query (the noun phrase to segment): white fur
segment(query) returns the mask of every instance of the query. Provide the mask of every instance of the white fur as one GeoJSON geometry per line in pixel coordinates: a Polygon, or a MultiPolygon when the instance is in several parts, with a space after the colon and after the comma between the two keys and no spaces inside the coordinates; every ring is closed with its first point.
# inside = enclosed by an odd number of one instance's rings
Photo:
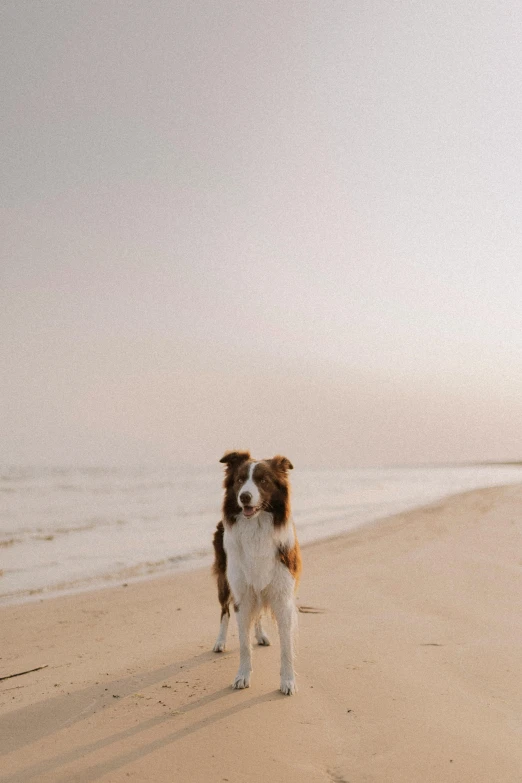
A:
{"type": "MultiPolygon", "coordinates": [[[[288,569],[279,559],[279,547],[284,546],[291,549],[295,542],[293,523],[289,521],[283,528],[274,529],[272,513],[261,511],[254,517],[247,518],[241,513],[233,526],[226,526],[224,536],[224,546],[227,556],[227,576],[237,613],[240,647],[240,667],[234,683],[235,689],[249,687],[252,668],[252,655],[250,633],[252,623],[256,621],[256,638],[260,644],[268,642],[259,621],[259,614],[263,608],[270,607],[275,615],[279,630],[281,647],[281,691],[286,694],[295,693],[296,687],[293,665],[294,651],[294,634],[296,627],[296,614],[294,598],[294,580],[288,569]]],[[[226,628],[222,621],[217,643],[225,644],[226,628]]]]}
{"type": "Polygon", "coordinates": [[[256,462],[252,462],[249,469],[249,474],[246,481],[239,489],[237,496],[238,502],[240,506],[244,505],[240,502],[240,497],[243,492],[249,492],[252,498],[249,505],[256,507],[260,504],[261,499],[258,487],[253,478],[253,473],[255,468],[258,463],[256,462]]]}
{"type": "Polygon", "coordinates": [[[288,575],[293,582],[287,568],[281,564],[277,555],[280,546],[294,547],[294,534],[291,522],[280,528],[274,528],[272,514],[263,510],[254,518],[246,518],[243,514],[239,514],[234,526],[226,526],[224,534],[224,546],[227,556],[227,576],[235,602],[239,603],[246,590],[251,587],[258,597],[277,576],[288,575]]]}
{"type": "Polygon", "coordinates": [[[214,652],[223,652],[225,648],[226,644],[226,638],[228,629],[229,621],[229,614],[225,613],[221,619],[219,634],[213,649],[214,652]]]}
{"type": "Polygon", "coordinates": [[[269,638],[264,631],[261,622],[260,618],[258,618],[255,623],[255,635],[257,643],[261,646],[269,646],[270,642],[269,638]]]}

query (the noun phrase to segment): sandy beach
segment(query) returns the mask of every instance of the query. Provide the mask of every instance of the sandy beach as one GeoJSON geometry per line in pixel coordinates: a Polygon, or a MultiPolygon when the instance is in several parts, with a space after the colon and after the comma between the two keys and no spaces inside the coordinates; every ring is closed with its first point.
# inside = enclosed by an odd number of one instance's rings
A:
{"type": "Polygon", "coordinates": [[[278,693],[278,646],[276,629],[271,626],[272,647],[255,649],[252,687],[234,692],[230,686],[238,664],[237,632],[232,624],[228,651],[220,656],[210,652],[218,629],[219,612],[212,578],[207,568],[105,590],[1,608],[0,677],[40,667],[38,671],[0,681],[0,782],[7,783],[169,782],[328,781],[355,783],[519,782],[522,778],[522,546],[522,486],[475,490],[303,549],[304,571],[298,597],[300,628],[297,667],[299,693],[291,698],[278,693]]]}

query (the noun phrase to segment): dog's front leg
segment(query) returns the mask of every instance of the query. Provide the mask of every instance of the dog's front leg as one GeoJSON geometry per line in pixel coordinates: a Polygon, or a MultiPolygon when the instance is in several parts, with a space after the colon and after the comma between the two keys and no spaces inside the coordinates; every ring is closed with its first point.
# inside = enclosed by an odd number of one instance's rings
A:
{"type": "Polygon", "coordinates": [[[294,669],[294,640],[297,622],[296,611],[293,598],[282,598],[275,602],[273,606],[279,630],[280,640],[281,661],[280,678],[280,689],[283,694],[288,695],[294,694],[297,690],[294,669]]]}
{"type": "Polygon", "coordinates": [[[248,688],[250,685],[250,677],[252,669],[252,663],[251,628],[254,612],[254,602],[252,596],[247,592],[240,601],[239,605],[236,609],[240,648],[240,662],[239,669],[233,684],[233,688],[238,689],[248,688]]]}

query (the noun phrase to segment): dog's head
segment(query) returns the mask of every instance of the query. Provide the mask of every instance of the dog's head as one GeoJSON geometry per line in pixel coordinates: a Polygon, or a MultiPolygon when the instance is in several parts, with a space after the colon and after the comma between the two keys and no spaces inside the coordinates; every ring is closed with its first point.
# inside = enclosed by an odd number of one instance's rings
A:
{"type": "Polygon", "coordinates": [[[277,455],[272,458],[258,461],[252,459],[248,451],[233,451],[225,454],[220,461],[226,465],[224,484],[225,493],[223,504],[223,515],[228,524],[234,524],[238,515],[242,513],[245,518],[250,519],[255,517],[263,510],[271,512],[275,526],[285,525],[290,516],[290,490],[288,476],[288,471],[294,467],[285,456],[277,455]]]}

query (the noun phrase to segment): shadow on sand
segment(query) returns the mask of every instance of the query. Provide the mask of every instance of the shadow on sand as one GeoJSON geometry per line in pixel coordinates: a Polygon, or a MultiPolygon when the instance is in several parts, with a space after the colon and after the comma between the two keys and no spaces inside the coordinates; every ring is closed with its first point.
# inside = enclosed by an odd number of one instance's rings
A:
{"type": "MultiPolygon", "coordinates": [[[[51,759],[47,759],[5,776],[0,776],[0,783],[27,783],[54,772],[53,781],[57,783],[89,783],[127,764],[237,713],[251,708],[264,702],[285,698],[278,690],[248,699],[241,698],[238,692],[227,687],[181,706],[175,713],[176,717],[181,717],[220,700],[232,699],[234,704],[157,739],[128,751],[107,761],[93,764],[78,772],[60,777],[60,768],[130,737],[135,737],[152,728],[173,721],[173,713],[154,716],[136,725],[93,742],[77,746],[51,759]]],[[[206,652],[190,658],[150,672],[92,686],[74,693],[50,698],[7,714],[0,719],[0,753],[5,754],[18,750],[66,728],[98,712],[109,705],[114,706],[114,692],[122,699],[181,673],[185,673],[198,666],[215,659],[215,653],[206,652]]]]}

